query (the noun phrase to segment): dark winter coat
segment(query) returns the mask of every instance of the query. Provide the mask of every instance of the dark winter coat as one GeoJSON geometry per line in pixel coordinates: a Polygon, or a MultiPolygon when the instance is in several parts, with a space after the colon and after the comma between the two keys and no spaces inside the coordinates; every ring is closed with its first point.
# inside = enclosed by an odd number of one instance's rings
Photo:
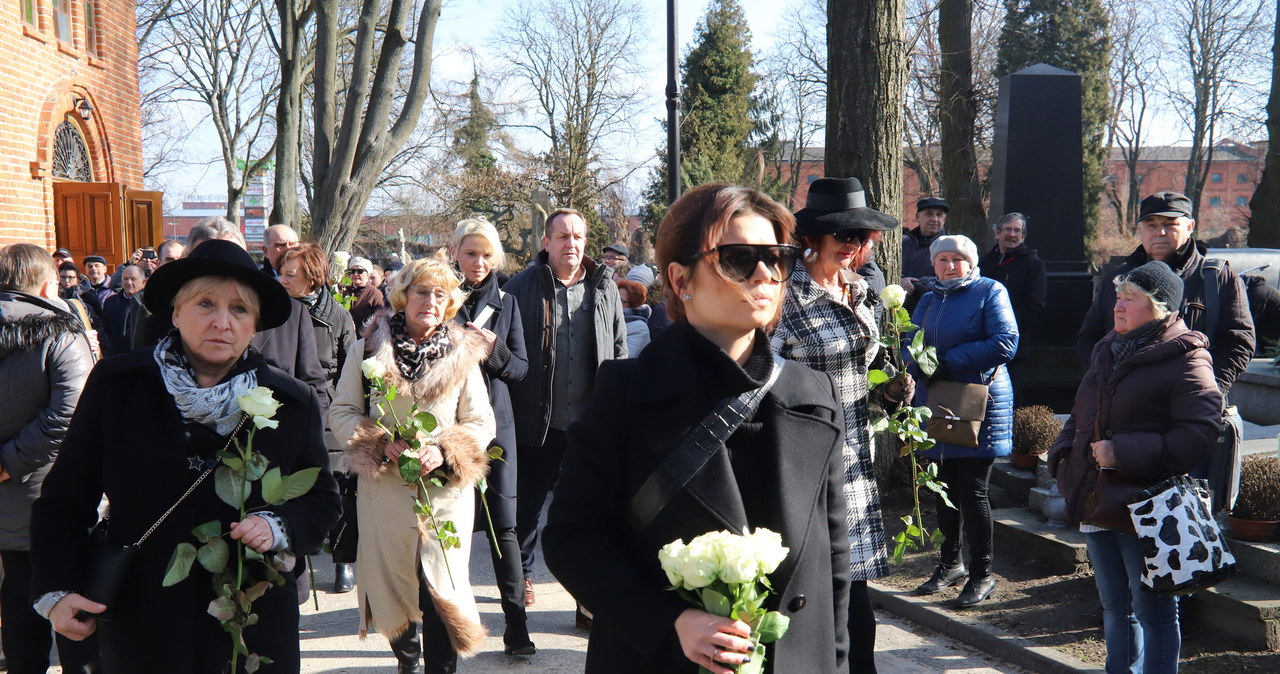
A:
{"type": "MultiPolygon", "coordinates": [[[[98,503],[104,494],[110,502],[110,541],[121,546],[135,542],[190,486],[199,475],[190,466],[192,456],[212,457],[227,441],[203,427],[187,426],[165,387],[151,350],[139,350],[100,362],[90,376],[57,460],[34,507],[32,522],[33,598],[52,591],[80,591],[86,571],[88,532],[98,518],[98,503]]],[[[129,570],[111,621],[97,623],[106,672],[174,672],[221,674],[230,656],[229,637],[205,610],[215,595],[208,573],[197,563],[186,580],[167,588],[160,586],[175,545],[193,541],[192,527],[218,519],[225,530],[240,514],[218,498],[212,477],[189,496],[140,548],[129,570]]],[[[292,550],[300,556],[316,551],[338,515],[339,501],[322,436],[324,425],[315,393],[289,375],[267,364],[252,350],[232,374],[255,368],[259,385],[270,388],[281,405],[275,416],[280,428],[257,430],[253,446],[286,475],[310,467],[321,467],[316,484],[307,494],[270,509],[284,520],[292,550]]],[[[250,650],[275,659],[260,672],[298,672],[299,660],[297,589],[292,574],[285,574],[286,584],[271,588],[253,606],[261,621],[244,634],[250,650]]],[[[249,506],[263,506],[256,489],[249,506]]],[[[241,429],[242,442],[249,428],[241,429]]]]}
{"type": "MultiPolygon", "coordinates": [[[[1092,353],[1091,365],[1078,388],[1070,417],[1048,455],[1047,465],[1067,503],[1067,520],[1073,524],[1086,521],[1086,509],[1093,500],[1123,505],[1123,498],[1091,498],[1095,490],[1120,491],[1122,496],[1172,476],[1185,474],[1206,461],[1215,447],[1224,399],[1215,382],[1206,336],[1191,330],[1174,314],[1157,337],[1117,365],[1113,363],[1111,345],[1119,335],[1113,329],[1097,344],[1092,353]],[[1094,463],[1090,443],[1104,439],[1112,440],[1118,467],[1103,477],[1094,463]]],[[[1103,519],[1129,522],[1123,511],[1106,513],[1103,519]]]]}
{"type": "Polygon", "coordinates": [[[350,312],[356,328],[358,337],[364,336],[366,326],[370,318],[379,310],[389,305],[382,290],[369,282],[356,297],[351,307],[350,312]]]}
{"type": "MultiPolygon", "coordinates": [[[[849,575],[849,555],[843,493],[843,412],[830,377],[789,362],[755,414],[641,532],[626,523],[630,500],[650,475],[722,398],[757,386],[737,364],[683,321],[677,321],[635,358],[602,364],[599,385],[586,414],[569,428],[569,442],[542,540],[548,566],[567,590],[594,614],[585,671],[589,673],[692,673],[698,668],[683,656],[673,622],[689,605],[672,590],[658,560],[658,549],[677,538],[687,541],[709,531],[764,527],[779,533],[791,553],[771,577],[774,592],[765,606],[791,617],[790,629],[782,640],[769,646],[766,666],[774,672],[831,673],[846,667],[849,575]]],[[[771,356],[766,349],[757,349],[767,369],[771,356]]],[[[757,347],[767,343],[760,333],[757,347]]]]}
{"type": "Polygon", "coordinates": [[[93,362],[90,346],[79,319],[42,298],[14,291],[2,291],[0,295],[0,463],[12,478],[0,483],[0,550],[29,551],[31,506],[40,493],[41,486],[60,447],[93,362]]]}
{"type": "Polygon", "coordinates": [[[349,312],[335,301],[328,291],[322,288],[319,292],[315,305],[307,305],[313,328],[319,366],[327,383],[331,397],[349,350],[357,338],[354,322],[349,312]]]}
{"type": "MultiPolygon", "coordinates": [[[[942,372],[935,373],[934,378],[970,383],[989,383],[989,395],[985,417],[980,430],[977,449],[941,442],[920,455],[932,458],[990,458],[1011,454],[1012,445],[1013,393],[1006,366],[1016,354],[1019,342],[1018,326],[1004,286],[993,280],[972,274],[957,286],[947,289],[938,284],[935,277],[923,279],[921,285],[929,290],[920,301],[912,316],[912,322],[925,330],[925,344],[936,348],[942,372]]],[[[929,381],[913,365],[912,370],[917,379],[916,405],[928,405],[929,381]]]]}
{"type": "MultiPolygon", "coordinates": [[[[555,282],[546,251],[541,251],[531,265],[509,279],[502,289],[515,297],[521,320],[529,373],[523,380],[511,383],[511,398],[516,414],[516,434],[518,443],[541,446],[545,439],[552,415],[552,383],[554,379],[556,326],[554,308],[555,282]]],[[[586,293],[583,301],[593,306],[594,354],[597,365],[611,359],[624,359],[628,357],[626,342],[627,331],[619,294],[612,278],[613,269],[584,257],[586,293]]]]}
{"type": "Polygon", "coordinates": [[[1249,307],[1254,324],[1257,350],[1261,353],[1268,344],[1267,340],[1274,342],[1280,341],[1280,291],[1267,285],[1266,280],[1259,276],[1249,275],[1242,278],[1246,285],[1249,307]]]}
{"type": "Polygon", "coordinates": [[[128,352],[131,348],[132,338],[132,333],[137,315],[142,309],[141,295],[136,293],[132,296],[127,296],[122,293],[112,295],[106,301],[103,308],[103,320],[106,330],[108,346],[104,348],[104,355],[116,355],[128,352]]]}
{"type": "MultiPolygon", "coordinates": [[[[495,419],[496,431],[495,443],[503,449],[503,461],[491,460],[487,481],[488,489],[486,496],[495,530],[515,528],[516,506],[516,480],[518,459],[515,425],[510,392],[508,386],[523,379],[529,371],[520,313],[516,298],[508,292],[500,292],[496,278],[472,295],[454,318],[460,324],[471,323],[485,306],[491,307],[494,313],[482,327],[497,334],[492,354],[481,365],[495,419]]],[[[485,516],[482,507],[477,503],[475,531],[487,529],[487,522],[478,521],[485,516]]]]}
{"type": "Polygon", "coordinates": [[[1037,251],[1023,244],[1006,255],[1001,253],[998,245],[981,258],[979,265],[982,276],[999,281],[1006,289],[1021,332],[1025,335],[1029,326],[1035,325],[1046,303],[1047,284],[1045,263],[1039,258],[1037,251]]]}
{"type": "MultiPolygon", "coordinates": [[[[1233,382],[1247,367],[1254,354],[1255,343],[1254,328],[1243,283],[1226,263],[1218,279],[1219,317],[1215,333],[1208,334],[1203,270],[1207,248],[1203,242],[1192,240],[1174,255],[1170,267],[1184,280],[1183,303],[1177,310],[1189,328],[1206,334],[1210,341],[1209,350],[1213,360],[1215,377],[1225,397],[1233,382]]],[[[1140,246],[1106,278],[1102,279],[1094,299],[1085,317],[1077,339],[1077,352],[1084,367],[1090,366],[1093,346],[1114,327],[1113,311],[1116,295],[1114,279],[1149,261],[1146,251],[1140,246]]]]}
{"type": "Polygon", "coordinates": [[[902,268],[901,273],[902,277],[923,278],[934,275],[930,246],[938,237],[948,235],[944,228],[937,234],[931,237],[926,237],[921,234],[920,228],[904,230],[902,238],[902,268]]]}

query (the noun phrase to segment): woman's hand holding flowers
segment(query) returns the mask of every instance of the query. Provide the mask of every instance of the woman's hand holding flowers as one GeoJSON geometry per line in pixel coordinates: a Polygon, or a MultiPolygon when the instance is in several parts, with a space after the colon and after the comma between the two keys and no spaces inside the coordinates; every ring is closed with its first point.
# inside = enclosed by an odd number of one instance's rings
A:
{"type": "Polygon", "coordinates": [[[230,537],[234,540],[240,540],[248,547],[260,553],[265,553],[271,550],[275,543],[274,536],[270,526],[264,518],[255,515],[247,517],[242,522],[233,522],[230,526],[230,537]]]}
{"type": "Polygon", "coordinates": [[[675,621],[675,627],[684,655],[692,662],[717,674],[733,674],[734,670],[728,666],[749,663],[754,646],[750,640],[751,627],[744,622],[714,615],[695,608],[690,608],[683,611],[675,621]]]}

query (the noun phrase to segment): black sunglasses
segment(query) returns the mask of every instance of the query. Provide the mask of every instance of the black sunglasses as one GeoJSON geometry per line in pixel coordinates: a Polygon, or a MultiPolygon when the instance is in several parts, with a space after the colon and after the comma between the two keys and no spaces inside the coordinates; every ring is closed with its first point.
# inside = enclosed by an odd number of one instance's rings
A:
{"type": "Polygon", "coordinates": [[[831,234],[834,240],[840,243],[849,243],[856,242],[860,243],[864,242],[870,238],[870,231],[862,229],[850,229],[835,232],[831,234]]]}
{"type": "Polygon", "coordinates": [[[742,282],[754,275],[758,265],[763,262],[773,282],[783,282],[789,279],[800,253],[798,246],[782,244],[758,245],[754,244],[724,244],[688,258],[684,264],[690,264],[705,256],[716,253],[719,267],[726,277],[735,282],[742,282]]]}

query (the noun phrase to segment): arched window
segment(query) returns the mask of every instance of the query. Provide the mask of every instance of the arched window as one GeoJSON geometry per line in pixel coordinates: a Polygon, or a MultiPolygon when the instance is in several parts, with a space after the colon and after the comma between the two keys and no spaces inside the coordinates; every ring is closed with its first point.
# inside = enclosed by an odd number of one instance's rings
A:
{"type": "Polygon", "coordinates": [[[93,177],[89,153],[83,137],[75,124],[68,120],[61,123],[55,131],[52,176],[82,182],[92,182],[93,177]]]}

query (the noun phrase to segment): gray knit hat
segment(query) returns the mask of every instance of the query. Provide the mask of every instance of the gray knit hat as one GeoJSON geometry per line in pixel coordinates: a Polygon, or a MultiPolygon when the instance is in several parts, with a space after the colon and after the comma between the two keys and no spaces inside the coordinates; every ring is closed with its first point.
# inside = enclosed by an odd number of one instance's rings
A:
{"type": "Polygon", "coordinates": [[[1118,283],[1131,283],[1152,295],[1155,300],[1164,304],[1169,311],[1176,313],[1180,312],[1184,289],[1183,279],[1176,274],[1167,264],[1161,261],[1151,261],[1136,268],[1119,279],[1118,283]]]}
{"type": "Polygon", "coordinates": [[[976,246],[971,239],[963,235],[945,235],[937,238],[930,246],[930,260],[943,252],[956,252],[966,258],[972,267],[978,267],[978,252],[976,246]]]}

